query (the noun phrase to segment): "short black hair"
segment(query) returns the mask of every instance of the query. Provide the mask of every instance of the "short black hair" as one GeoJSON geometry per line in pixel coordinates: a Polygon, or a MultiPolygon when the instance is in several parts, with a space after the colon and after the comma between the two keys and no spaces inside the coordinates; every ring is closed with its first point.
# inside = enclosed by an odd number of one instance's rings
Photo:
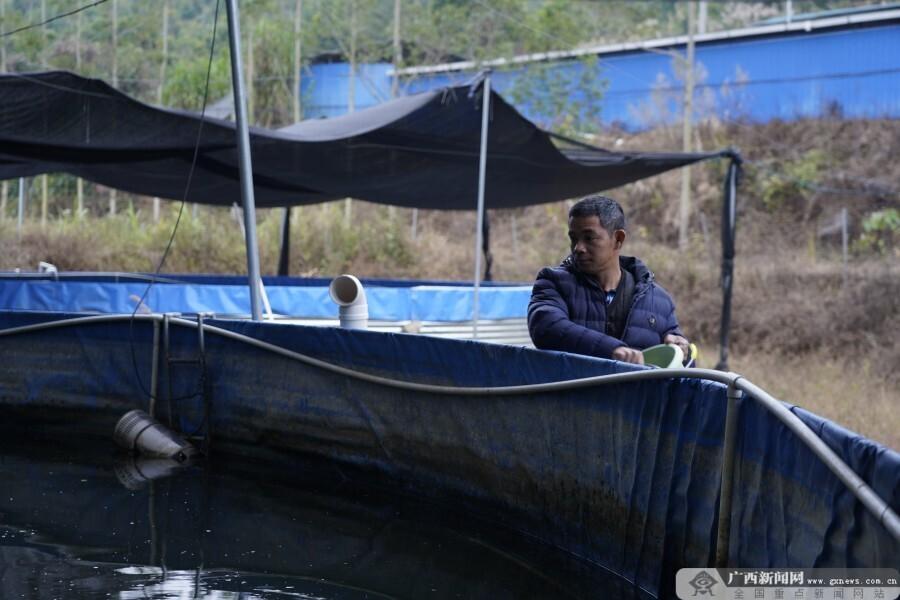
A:
{"type": "Polygon", "coordinates": [[[618,229],[625,230],[626,224],[623,208],[616,201],[608,197],[600,195],[591,195],[580,200],[569,209],[569,219],[597,216],[602,226],[611,234],[618,229]]]}

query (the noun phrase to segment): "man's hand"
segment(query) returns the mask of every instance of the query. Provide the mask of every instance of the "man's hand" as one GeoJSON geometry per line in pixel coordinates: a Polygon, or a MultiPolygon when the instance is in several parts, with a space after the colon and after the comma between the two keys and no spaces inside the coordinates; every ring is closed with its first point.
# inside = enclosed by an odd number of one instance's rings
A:
{"type": "Polygon", "coordinates": [[[668,344],[672,344],[678,346],[682,351],[685,358],[687,358],[690,356],[690,352],[689,341],[685,338],[681,336],[673,334],[667,334],[663,340],[663,343],[668,344]]]}
{"type": "Polygon", "coordinates": [[[644,360],[642,352],[638,350],[624,346],[621,346],[612,351],[612,358],[619,361],[644,365],[644,360]]]}

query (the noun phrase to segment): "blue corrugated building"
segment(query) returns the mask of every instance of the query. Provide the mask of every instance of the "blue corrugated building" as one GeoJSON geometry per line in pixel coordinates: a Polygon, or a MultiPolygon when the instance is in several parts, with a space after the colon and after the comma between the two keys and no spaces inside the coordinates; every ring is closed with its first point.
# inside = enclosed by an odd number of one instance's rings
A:
{"type": "MultiPolygon", "coordinates": [[[[312,76],[304,75],[301,79],[301,96],[306,99],[304,111],[306,118],[318,118],[339,116],[351,111],[349,102],[351,82],[350,64],[343,62],[320,62],[310,67],[312,76]]],[[[353,110],[360,110],[371,107],[386,101],[391,98],[391,77],[392,65],[388,63],[365,63],[356,65],[352,79],[354,103],[353,110]]]]}
{"type": "MultiPolygon", "coordinates": [[[[834,11],[817,15],[799,15],[790,21],[770,22],[742,29],[696,35],[695,119],[714,115],[720,118],[759,121],[838,114],[848,118],[900,117],[900,3],[873,9],[834,11]]],[[[547,127],[557,115],[546,115],[512,91],[527,89],[537,70],[569,89],[570,110],[584,109],[583,81],[590,80],[603,90],[598,120],[606,127],[615,125],[634,130],[679,120],[684,91],[678,63],[685,50],[686,36],[500,59],[485,64],[493,69],[493,86],[529,118],[547,127]]],[[[468,62],[393,70],[387,63],[357,67],[356,110],[390,98],[391,78],[398,75],[402,95],[463,83],[472,78],[481,66],[468,62]]],[[[314,64],[303,85],[306,117],[334,116],[348,112],[347,64],[314,64]]]]}

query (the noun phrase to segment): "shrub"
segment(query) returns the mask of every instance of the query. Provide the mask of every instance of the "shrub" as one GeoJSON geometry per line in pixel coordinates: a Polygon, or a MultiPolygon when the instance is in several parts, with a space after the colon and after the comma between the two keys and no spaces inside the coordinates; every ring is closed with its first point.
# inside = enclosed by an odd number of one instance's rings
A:
{"type": "Polygon", "coordinates": [[[862,224],[863,232],[856,246],[857,250],[865,252],[872,252],[882,255],[888,255],[897,254],[897,249],[895,243],[896,239],[900,233],[900,212],[895,208],[889,208],[871,213],[864,219],[862,224]]]}

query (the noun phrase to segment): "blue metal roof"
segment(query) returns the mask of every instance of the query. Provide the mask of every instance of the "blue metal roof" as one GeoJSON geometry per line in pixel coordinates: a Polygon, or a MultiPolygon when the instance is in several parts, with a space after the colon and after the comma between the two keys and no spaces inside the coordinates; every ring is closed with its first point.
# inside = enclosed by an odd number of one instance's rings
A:
{"type": "Polygon", "coordinates": [[[847,7],[821,11],[800,13],[794,13],[789,17],[785,15],[770,18],[755,23],[756,26],[761,26],[788,23],[799,21],[815,20],[836,17],[873,13],[889,10],[900,9],[900,3],[870,5],[858,7],[847,7]]]}
{"type": "MultiPolygon", "coordinates": [[[[816,13],[814,23],[803,19],[810,15],[795,15],[792,22],[698,35],[696,39],[697,76],[694,103],[696,120],[710,117],[761,122],[836,114],[849,118],[900,118],[900,3],[873,7],[816,13]]],[[[516,98],[510,92],[534,76],[534,65],[539,63],[570,90],[568,117],[587,102],[583,82],[586,77],[606,86],[600,105],[600,125],[636,130],[679,121],[684,92],[674,64],[673,53],[684,53],[686,36],[534,55],[491,61],[494,88],[513,102],[526,117],[550,129],[561,115],[541,114],[540,109],[516,98]]],[[[331,74],[336,65],[312,65],[305,111],[308,117],[338,115],[347,111],[346,78],[331,74]]],[[[400,69],[401,93],[410,94],[468,82],[480,66],[469,62],[400,69]]],[[[389,91],[393,70],[384,64],[379,72],[370,74],[366,85],[389,91]]]]}

